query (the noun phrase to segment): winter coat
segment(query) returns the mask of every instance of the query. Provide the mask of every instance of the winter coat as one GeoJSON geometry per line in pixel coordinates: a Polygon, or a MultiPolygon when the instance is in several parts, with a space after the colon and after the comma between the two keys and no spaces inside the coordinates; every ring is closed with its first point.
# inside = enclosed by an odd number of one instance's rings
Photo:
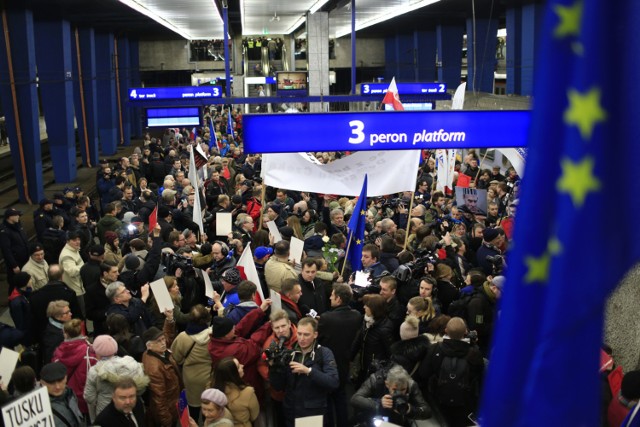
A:
{"type": "Polygon", "coordinates": [[[32,287],[34,291],[38,290],[45,286],[49,280],[48,275],[48,270],[49,266],[45,259],[41,263],[37,263],[30,257],[26,264],[22,268],[21,270],[30,274],[32,281],[32,287]]]}
{"type": "Polygon", "coordinates": [[[374,322],[368,329],[364,323],[357,336],[352,349],[352,360],[360,351],[359,365],[360,363],[360,371],[358,375],[359,383],[365,380],[368,376],[374,360],[381,361],[390,359],[390,348],[394,341],[393,323],[385,317],[374,322]]]}
{"type": "Polygon", "coordinates": [[[88,284],[84,297],[85,303],[85,307],[87,318],[93,322],[94,330],[96,336],[107,332],[106,323],[106,312],[111,303],[105,293],[106,287],[103,283],[99,281],[100,282],[88,284]]]}
{"type": "Polygon", "coordinates": [[[237,305],[231,310],[228,313],[225,317],[230,319],[236,324],[248,313],[252,310],[259,308],[255,301],[250,301],[246,302],[243,302],[237,305]]]}
{"type": "Polygon", "coordinates": [[[25,334],[25,345],[30,345],[32,325],[32,319],[30,302],[24,292],[15,288],[9,297],[9,306],[10,314],[16,328],[25,334]]]}
{"type": "Polygon", "coordinates": [[[185,384],[187,401],[190,406],[197,407],[201,406],[200,397],[201,393],[206,389],[206,385],[210,377],[212,369],[212,361],[208,350],[208,346],[210,339],[211,328],[207,328],[197,333],[189,334],[186,331],[182,332],[176,337],[171,346],[171,350],[174,358],[177,364],[182,366],[182,378],[185,384]]]}
{"type": "Polygon", "coordinates": [[[98,414],[111,402],[115,383],[125,377],[129,377],[133,379],[136,384],[138,396],[141,396],[146,389],[149,383],[149,379],[145,374],[142,365],[129,356],[122,357],[114,356],[109,358],[99,360],[89,371],[83,395],[87,403],[94,411],[93,413],[98,414]]]}
{"type": "Polygon", "coordinates": [[[98,362],[93,351],[85,336],[81,336],[62,342],[54,352],[52,361],[61,362],[67,369],[67,386],[72,389],[77,398],[79,408],[82,413],[88,413],[88,407],[83,395],[89,369],[98,362]]]}
{"type": "Polygon", "coordinates": [[[276,292],[280,292],[282,284],[287,278],[297,279],[298,274],[297,273],[287,260],[282,260],[274,256],[270,258],[265,265],[265,276],[268,287],[276,292]]]}
{"type": "Polygon", "coordinates": [[[299,284],[301,285],[302,293],[298,302],[298,306],[301,307],[301,311],[308,312],[312,309],[316,311],[320,315],[326,312],[330,304],[329,299],[330,291],[328,292],[323,282],[318,277],[312,282],[308,282],[303,279],[301,274],[297,278],[299,284]]]}
{"type": "Polygon", "coordinates": [[[79,251],[73,248],[67,243],[60,254],[59,263],[62,267],[64,272],[63,277],[63,282],[76,293],[77,296],[83,295],[85,291],[80,274],[80,270],[84,263],[79,251]]]}
{"type": "MultiPolygon", "coordinates": [[[[267,360],[263,358],[259,358],[257,365],[257,368],[260,375],[265,381],[269,381],[269,371],[270,367],[267,360]]],[[[288,349],[293,349],[297,341],[297,329],[295,324],[291,323],[291,326],[289,339],[284,342],[283,346],[288,349]]],[[[271,399],[280,402],[284,399],[284,392],[275,390],[270,388],[271,399]]],[[[271,334],[265,341],[262,347],[263,351],[271,347],[272,343],[277,342],[274,334],[271,334]]]]}
{"type": "Polygon", "coordinates": [[[43,366],[51,361],[55,350],[64,341],[64,337],[62,329],[63,324],[52,318],[49,318],[49,322],[45,328],[40,341],[40,348],[42,356],[43,366]]]}
{"type": "Polygon", "coordinates": [[[347,305],[343,305],[323,314],[320,318],[318,325],[318,342],[332,350],[337,364],[340,378],[340,384],[343,385],[347,383],[349,379],[349,365],[351,358],[351,348],[362,325],[362,315],[357,311],[352,309],[347,305]]]}
{"type": "Polygon", "coordinates": [[[29,260],[28,241],[27,236],[21,224],[22,223],[10,224],[5,219],[0,227],[0,246],[7,270],[24,265],[29,260]]]}
{"type": "Polygon", "coordinates": [[[225,395],[227,396],[228,402],[227,406],[233,417],[235,427],[252,427],[259,414],[260,410],[260,406],[253,387],[247,386],[241,390],[235,385],[226,385],[224,391],[225,395]]]}
{"type": "Polygon", "coordinates": [[[153,421],[153,426],[174,427],[178,419],[178,415],[177,404],[183,385],[179,372],[179,367],[169,351],[164,355],[160,355],[154,352],[147,350],[143,355],[143,362],[144,370],[150,380],[149,384],[150,398],[149,398],[147,415],[149,419],[153,421]]]}
{"type": "Polygon", "coordinates": [[[245,374],[243,380],[253,387],[259,395],[264,388],[264,386],[257,372],[257,362],[262,352],[260,348],[256,342],[244,338],[236,337],[230,340],[222,338],[215,338],[211,337],[208,348],[214,366],[222,359],[229,356],[235,357],[244,367],[245,374]]]}
{"type": "Polygon", "coordinates": [[[82,414],[79,409],[77,400],[72,390],[67,387],[61,396],[49,396],[51,407],[53,411],[53,415],[55,427],[84,427],[86,424],[82,418],[82,414]]]}
{"type": "Polygon", "coordinates": [[[119,247],[114,251],[109,244],[105,244],[104,247],[105,252],[104,257],[104,261],[110,265],[117,265],[123,259],[122,252],[119,247]]]}
{"type": "Polygon", "coordinates": [[[415,374],[419,365],[426,356],[430,346],[429,339],[424,335],[419,335],[418,337],[406,340],[395,342],[391,347],[391,360],[400,365],[410,374],[414,373],[415,374]]]}

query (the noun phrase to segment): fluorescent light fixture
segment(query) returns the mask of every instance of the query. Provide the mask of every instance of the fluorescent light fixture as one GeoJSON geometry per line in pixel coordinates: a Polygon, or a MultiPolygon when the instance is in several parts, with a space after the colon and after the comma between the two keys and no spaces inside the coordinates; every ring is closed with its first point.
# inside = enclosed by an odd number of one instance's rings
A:
{"type": "Polygon", "coordinates": [[[315,4],[309,9],[309,13],[313,14],[314,13],[316,12],[325,5],[328,1],[329,0],[317,0],[315,4]]]}
{"type": "Polygon", "coordinates": [[[506,28],[500,28],[502,29],[498,29],[497,36],[498,37],[505,37],[507,36],[507,32],[506,28]]]}
{"type": "Polygon", "coordinates": [[[245,15],[244,0],[239,0],[240,13],[241,17],[241,22],[242,34],[245,34],[245,15]]]}
{"type": "Polygon", "coordinates": [[[296,30],[296,29],[306,21],[306,17],[305,16],[301,16],[290,28],[285,31],[285,34],[289,34],[296,30]]]}
{"type": "Polygon", "coordinates": [[[184,38],[188,40],[193,40],[193,37],[188,33],[179,28],[172,24],[156,13],[144,6],[134,0],[119,0],[120,2],[142,14],[152,19],[158,23],[175,32],[184,38]]]}
{"type": "MultiPolygon", "coordinates": [[[[355,31],[358,31],[368,27],[394,18],[437,2],[441,0],[419,0],[412,3],[397,7],[386,8],[383,12],[368,20],[359,22],[356,14],[356,22],[355,31]]],[[[351,26],[349,25],[336,30],[335,34],[335,38],[342,37],[351,33],[351,26]]]]}

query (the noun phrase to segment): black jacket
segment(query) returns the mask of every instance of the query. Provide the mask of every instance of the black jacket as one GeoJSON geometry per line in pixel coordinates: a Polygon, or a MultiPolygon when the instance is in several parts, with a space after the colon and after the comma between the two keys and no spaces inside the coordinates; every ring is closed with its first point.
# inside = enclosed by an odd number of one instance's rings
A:
{"type": "Polygon", "coordinates": [[[24,266],[27,262],[29,258],[28,243],[28,239],[21,223],[13,224],[9,224],[5,219],[0,227],[0,246],[7,269],[11,269],[24,266]]]}
{"type": "Polygon", "coordinates": [[[42,288],[32,293],[30,297],[31,309],[33,316],[33,323],[34,341],[38,340],[48,323],[48,318],[46,314],[47,306],[51,301],[62,300],[69,302],[69,307],[74,318],[81,317],[81,312],[75,292],[71,289],[62,281],[51,281],[42,288]]]}
{"type": "Polygon", "coordinates": [[[406,340],[402,340],[395,343],[391,346],[391,360],[400,365],[410,374],[414,371],[413,377],[417,378],[417,369],[422,361],[427,355],[430,345],[429,339],[424,335],[419,335],[418,337],[406,340]]]}
{"type": "Polygon", "coordinates": [[[357,311],[352,309],[346,305],[342,305],[321,315],[318,325],[318,342],[327,347],[333,352],[338,366],[338,371],[340,379],[340,386],[343,386],[349,379],[349,365],[351,358],[351,348],[356,337],[361,327],[363,316],[357,311]]]}
{"type": "Polygon", "coordinates": [[[467,324],[470,331],[476,330],[478,337],[478,345],[484,356],[488,356],[489,348],[494,321],[494,316],[496,308],[495,298],[488,295],[491,291],[487,286],[483,286],[475,293],[469,302],[467,308],[467,324]]]}
{"type": "Polygon", "coordinates": [[[357,335],[352,348],[352,360],[360,351],[360,371],[358,377],[358,382],[360,383],[365,380],[370,373],[369,370],[373,369],[372,364],[374,360],[381,361],[389,360],[391,354],[390,351],[391,346],[394,341],[393,323],[386,317],[382,319],[375,321],[368,329],[364,323],[357,335]]]}
{"type": "Polygon", "coordinates": [[[303,279],[302,275],[298,275],[298,282],[301,286],[302,290],[302,294],[298,302],[298,305],[301,309],[303,315],[308,313],[312,309],[316,311],[320,315],[327,311],[328,303],[328,295],[325,287],[321,280],[317,279],[313,282],[308,282],[303,279]]]}
{"type": "Polygon", "coordinates": [[[93,322],[95,336],[107,333],[106,322],[106,311],[110,304],[110,302],[105,293],[106,289],[98,279],[98,282],[90,283],[86,288],[86,292],[84,296],[86,313],[88,319],[93,322]]]}
{"type": "Polygon", "coordinates": [[[403,306],[395,295],[387,304],[387,314],[389,319],[392,323],[393,327],[393,335],[395,340],[400,339],[399,329],[404,320],[406,316],[406,306],[403,306]]]}
{"type": "MultiPolygon", "coordinates": [[[[112,400],[95,419],[93,425],[104,427],[120,426],[125,427],[133,427],[136,425],[127,419],[123,412],[118,411],[112,400]]],[[[132,416],[137,420],[137,426],[141,427],[145,425],[144,410],[144,406],[140,398],[138,398],[135,406],[132,412],[132,416]]]]}

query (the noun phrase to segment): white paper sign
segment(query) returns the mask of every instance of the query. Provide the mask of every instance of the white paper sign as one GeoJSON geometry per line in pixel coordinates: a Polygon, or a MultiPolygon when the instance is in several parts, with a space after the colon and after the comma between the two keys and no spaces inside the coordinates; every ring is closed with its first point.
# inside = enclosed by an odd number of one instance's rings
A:
{"type": "Polygon", "coordinates": [[[0,380],[6,388],[8,386],[13,372],[19,359],[19,353],[7,348],[3,347],[0,353],[0,380]]]}
{"type": "Polygon", "coordinates": [[[216,236],[226,236],[232,232],[232,214],[227,212],[216,212],[216,236]]]}
{"type": "Polygon", "coordinates": [[[301,264],[304,245],[304,241],[292,236],[290,243],[290,259],[294,259],[296,264],[301,264]]]}
{"type": "Polygon", "coordinates": [[[270,290],[270,298],[272,302],[271,305],[272,311],[275,310],[280,310],[282,309],[282,305],[281,298],[280,294],[274,291],[275,290],[270,290]]]}
{"type": "Polygon", "coordinates": [[[274,238],[273,242],[274,244],[278,242],[282,239],[281,235],[274,221],[268,221],[267,224],[269,231],[274,238]]]}
{"type": "Polygon", "coordinates": [[[354,283],[354,285],[361,287],[366,287],[370,285],[370,275],[367,273],[362,272],[364,271],[356,271],[354,283]]]}
{"type": "Polygon", "coordinates": [[[150,287],[152,291],[157,304],[161,314],[167,309],[173,310],[174,306],[170,295],[166,285],[163,278],[150,283],[150,287]]]}
{"type": "Polygon", "coordinates": [[[209,276],[205,270],[200,270],[205,284],[205,295],[209,298],[213,299],[214,291],[211,281],[209,276]]]}
{"type": "Polygon", "coordinates": [[[320,415],[318,416],[314,416],[298,418],[295,419],[295,427],[322,427],[323,425],[323,417],[324,416],[320,415]]]}
{"type": "Polygon", "coordinates": [[[2,408],[2,413],[5,427],[18,427],[54,426],[55,424],[53,417],[49,398],[46,387],[40,387],[33,391],[8,404],[2,408]]]}

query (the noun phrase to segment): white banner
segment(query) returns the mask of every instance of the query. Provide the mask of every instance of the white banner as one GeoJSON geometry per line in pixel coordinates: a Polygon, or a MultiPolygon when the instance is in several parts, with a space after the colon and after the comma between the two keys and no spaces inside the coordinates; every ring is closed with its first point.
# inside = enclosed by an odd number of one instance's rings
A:
{"type": "Polygon", "coordinates": [[[524,173],[525,165],[526,149],[522,148],[501,148],[496,150],[500,151],[510,162],[516,171],[519,177],[522,178],[524,173]]]}
{"type": "Polygon", "coordinates": [[[443,149],[438,149],[436,152],[436,157],[437,177],[436,190],[445,192],[445,186],[453,190],[453,179],[455,168],[456,150],[454,149],[447,150],[443,149]]]}
{"type": "Polygon", "coordinates": [[[368,173],[368,187],[367,196],[372,197],[397,193],[403,191],[413,191],[415,188],[420,157],[420,150],[391,150],[389,151],[363,151],[354,153],[346,157],[327,164],[315,164],[308,160],[308,153],[290,153],[264,154],[262,164],[262,176],[265,184],[273,187],[291,190],[350,196],[356,196],[360,194],[363,177],[368,173]]]}
{"type": "Polygon", "coordinates": [[[2,407],[2,413],[4,425],[8,427],[19,427],[54,426],[54,420],[49,398],[46,387],[41,387],[27,394],[26,394],[2,407]]]}
{"type": "Polygon", "coordinates": [[[453,97],[451,109],[454,110],[462,110],[464,105],[465,96],[466,88],[466,82],[459,85],[453,97]]]}
{"type": "Polygon", "coordinates": [[[189,168],[188,177],[193,187],[196,192],[194,199],[193,214],[193,221],[199,226],[200,232],[200,236],[204,236],[204,229],[202,215],[202,210],[199,196],[201,191],[199,183],[198,174],[195,164],[194,153],[193,148],[190,152],[190,164],[189,168]]]}

